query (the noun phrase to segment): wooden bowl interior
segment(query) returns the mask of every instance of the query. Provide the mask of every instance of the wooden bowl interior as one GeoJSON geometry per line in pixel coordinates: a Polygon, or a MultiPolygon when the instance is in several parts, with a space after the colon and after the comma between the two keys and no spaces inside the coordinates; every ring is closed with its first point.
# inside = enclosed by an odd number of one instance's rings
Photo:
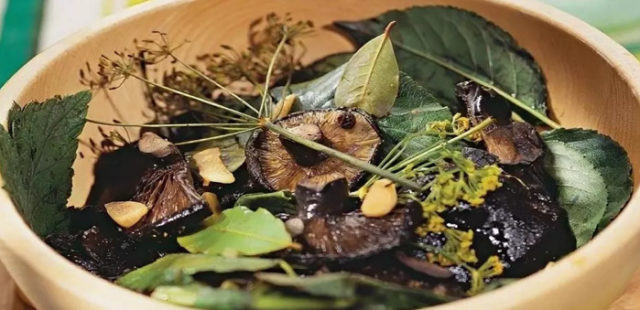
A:
{"type": "MultiPolygon", "coordinates": [[[[162,9],[141,10],[137,18],[126,18],[108,26],[85,30],[86,36],[77,36],[34,60],[34,66],[40,66],[37,74],[21,73],[10,82],[12,89],[4,93],[20,103],[47,98],[57,94],[69,94],[86,88],[79,83],[79,69],[84,68],[86,61],[95,65],[100,55],[131,46],[134,38],[149,38],[152,30],[167,32],[174,43],[187,39],[191,42],[178,52],[186,59],[191,60],[204,52],[217,51],[222,43],[241,48],[247,45],[247,28],[250,22],[273,11],[290,12],[295,19],[311,19],[318,29],[306,42],[308,49],[304,59],[308,62],[334,52],[353,50],[352,44],[339,34],[325,27],[335,20],[355,20],[374,16],[392,8],[404,8],[415,5],[442,4],[457,6],[474,11],[497,24],[513,35],[519,44],[529,51],[542,68],[548,82],[552,114],[563,126],[592,128],[609,135],[622,144],[628,152],[634,167],[640,167],[640,144],[632,142],[640,140],[640,94],[635,93],[629,81],[630,77],[620,73],[610,61],[614,57],[627,57],[627,55],[602,55],[591,47],[589,43],[578,38],[553,20],[543,20],[524,10],[518,9],[501,1],[467,0],[373,0],[369,1],[345,0],[330,3],[321,1],[253,0],[235,1],[213,0],[194,1],[166,1],[162,9]]],[[[122,116],[118,116],[113,106],[103,93],[96,93],[89,111],[89,118],[109,121],[116,118],[124,122],[138,122],[148,119],[142,114],[145,109],[144,86],[133,80],[109,94],[122,116]]],[[[83,205],[93,181],[92,168],[96,157],[86,144],[91,138],[99,142],[100,136],[96,125],[87,125],[82,135],[80,150],[85,157],[76,159],[73,194],[68,204],[76,206],[83,205]]],[[[608,292],[622,289],[623,284],[612,284],[608,292]]],[[[616,272],[631,272],[631,266],[623,267],[616,272]]],[[[633,171],[637,184],[640,168],[633,171]]],[[[137,132],[128,130],[132,140],[137,132]]]]}

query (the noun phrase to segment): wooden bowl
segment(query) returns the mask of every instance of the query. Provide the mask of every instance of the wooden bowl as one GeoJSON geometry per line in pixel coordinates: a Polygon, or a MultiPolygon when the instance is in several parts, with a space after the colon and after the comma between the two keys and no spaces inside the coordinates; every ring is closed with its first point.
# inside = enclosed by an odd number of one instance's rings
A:
{"type": "MultiPolygon", "coordinates": [[[[189,60],[197,54],[215,49],[221,42],[239,47],[246,44],[246,33],[249,22],[272,11],[289,12],[296,18],[313,20],[318,27],[335,20],[358,19],[374,16],[392,8],[403,8],[419,4],[448,4],[475,11],[507,30],[532,54],[541,66],[548,81],[553,114],[564,126],[593,128],[612,136],[626,148],[635,167],[640,167],[640,66],[630,54],[603,34],[575,18],[542,4],[529,0],[378,0],[370,1],[346,0],[329,2],[321,1],[253,0],[204,0],[184,1],[160,0],[145,4],[105,20],[65,40],[37,56],[21,69],[0,91],[0,119],[5,120],[12,101],[23,103],[36,99],[40,100],[58,94],[68,94],[83,89],[78,80],[78,71],[86,61],[94,62],[102,54],[131,45],[132,39],[149,37],[152,30],[167,31],[176,42],[188,38],[192,43],[180,51],[189,60]]],[[[636,193],[620,216],[591,242],[552,266],[516,283],[489,293],[433,308],[443,309],[602,309],[620,294],[640,261],[640,198],[636,193]]],[[[124,289],[89,274],[59,255],[38,238],[23,222],[6,193],[0,194],[0,257],[19,286],[38,309],[180,309],[124,289]]],[[[140,120],[144,102],[141,85],[132,82],[111,95],[123,112],[125,122],[140,120]]],[[[329,53],[353,49],[348,41],[335,33],[321,29],[308,43],[307,61],[329,53]]],[[[91,170],[92,160],[78,160],[75,165],[74,192],[69,204],[82,205],[92,181],[91,170]]],[[[91,104],[90,118],[110,119],[115,113],[103,94],[97,94],[91,104]]],[[[96,126],[88,125],[83,134],[83,140],[97,135],[96,126]]],[[[83,154],[92,154],[85,147],[81,146],[83,154]]],[[[634,174],[638,181],[639,169],[635,169],[634,174]]]]}

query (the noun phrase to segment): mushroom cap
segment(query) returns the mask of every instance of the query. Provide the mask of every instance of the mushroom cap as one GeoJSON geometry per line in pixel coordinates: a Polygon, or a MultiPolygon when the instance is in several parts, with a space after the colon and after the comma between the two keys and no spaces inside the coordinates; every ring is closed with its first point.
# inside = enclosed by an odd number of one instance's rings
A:
{"type": "MultiPolygon", "coordinates": [[[[287,190],[294,191],[299,181],[315,176],[338,172],[344,175],[350,187],[357,183],[363,174],[360,169],[349,165],[338,159],[330,157],[310,167],[301,166],[283,145],[278,134],[267,129],[262,129],[255,132],[247,144],[247,167],[253,179],[257,181],[266,188],[272,190],[287,190]]],[[[275,124],[287,129],[296,127],[303,124],[314,124],[320,128],[324,137],[332,148],[367,162],[374,162],[383,140],[378,129],[371,117],[362,111],[355,109],[329,109],[327,110],[312,110],[293,113],[279,120],[275,124]],[[346,126],[345,119],[354,120],[346,126]]]]}

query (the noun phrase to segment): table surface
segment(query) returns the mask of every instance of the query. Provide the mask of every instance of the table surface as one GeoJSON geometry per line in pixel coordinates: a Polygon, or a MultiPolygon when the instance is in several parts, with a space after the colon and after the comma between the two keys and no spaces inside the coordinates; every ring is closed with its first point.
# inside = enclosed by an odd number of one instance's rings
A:
{"type": "MultiPolygon", "coordinates": [[[[0,264],[0,286],[0,309],[13,310],[36,310],[24,302],[22,300],[19,296],[19,291],[13,282],[10,276],[2,265],[0,264]]],[[[638,270],[630,284],[623,295],[610,306],[608,310],[635,310],[639,308],[640,302],[640,270],[638,270]]]]}

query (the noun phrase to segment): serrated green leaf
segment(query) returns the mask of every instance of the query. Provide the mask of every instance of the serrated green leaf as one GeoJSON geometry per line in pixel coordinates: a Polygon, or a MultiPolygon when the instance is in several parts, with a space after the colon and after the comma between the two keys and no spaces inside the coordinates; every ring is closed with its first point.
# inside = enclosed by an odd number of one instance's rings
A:
{"type": "Polygon", "coordinates": [[[336,23],[361,44],[378,34],[391,21],[397,21],[396,29],[392,32],[391,39],[396,49],[400,69],[406,72],[455,112],[462,111],[455,94],[455,84],[468,79],[493,89],[513,102],[519,102],[539,113],[546,114],[547,91],[541,70],[529,54],[518,46],[510,35],[492,23],[472,12],[451,7],[430,6],[426,7],[415,7],[402,11],[390,11],[375,18],[354,22],[342,22],[336,23]]]}
{"type": "Polygon", "coordinates": [[[633,189],[633,184],[631,174],[631,166],[626,151],[616,142],[608,136],[602,135],[593,130],[575,129],[556,129],[543,134],[544,141],[560,141],[570,148],[578,152],[595,167],[602,178],[606,187],[607,195],[607,204],[603,215],[598,223],[597,228],[599,230],[603,229],[620,211],[629,199],[633,189]]]}
{"type": "Polygon", "coordinates": [[[252,193],[243,195],[236,200],[234,207],[244,206],[253,210],[260,208],[264,208],[273,214],[282,213],[295,214],[297,210],[296,208],[294,195],[290,192],[286,191],[277,191],[279,192],[259,193],[252,193]]]}
{"type": "Polygon", "coordinates": [[[342,272],[338,273],[331,273],[305,277],[290,277],[282,274],[270,273],[259,273],[255,277],[274,286],[294,288],[301,292],[314,296],[334,298],[355,298],[359,309],[365,308],[388,309],[410,309],[428,306],[450,301],[451,299],[428,290],[409,288],[367,277],[362,275],[342,272]],[[368,292],[364,296],[361,292],[368,292]]]}
{"type": "Polygon", "coordinates": [[[162,286],[155,289],[151,295],[152,298],[178,305],[203,309],[226,310],[247,309],[251,301],[251,295],[244,291],[225,289],[218,289],[202,284],[194,283],[183,286],[162,286]]]}
{"type": "Polygon", "coordinates": [[[578,247],[589,241],[595,232],[597,227],[604,215],[607,205],[607,194],[605,181],[595,166],[586,158],[584,153],[560,140],[550,139],[544,134],[543,139],[548,150],[545,154],[544,160],[545,170],[555,179],[558,189],[558,202],[567,212],[569,223],[576,238],[576,243],[578,247]]]}
{"type": "Polygon", "coordinates": [[[389,38],[388,28],[385,33],[374,38],[364,45],[354,54],[346,65],[344,72],[337,87],[334,100],[337,107],[359,108],[375,116],[380,117],[389,114],[397,96],[399,84],[399,70],[392,44],[389,38]]]}
{"type": "Polygon", "coordinates": [[[62,225],[65,220],[63,213],[71,191],[72,165],[75,159],[78,142],[77,138],[83,129],[91,95],[87,90],[70,96],[51,98],[42,103],[34,102],[27,104],[23,109],[16,105],[8,113],[8,132],[0,126],[0,150],[1,154],[0,171],[3,176],[5,188],[15,202],[18,209],[26,221],[36,233],[42,236],[49,234],[62,225]]]}
{"type": "MultiPolygon", "coordinates": [[[[378,124],[385,137],[388,137],[396,143],[409,135],[426,129],[429,123],[435,121],[450,120],[452,117],[451,113],[447,107],[440,104],[437,99],[405,73],[401,71],[400,75],[399,92],[390,115],[378,120],[378,124]]],[[[407,156],[423,150],[443,140],[436,136],[422,135],[410,140],[404,153],[407,156]]]]}
{"type": "Polygon", "coordinates": [[[247,257],[227,257],[205,254],[189,254],[182,253],[178,254],[170,254],[157,260],[154,262],[130,272],[119,278],[116,282],[117,284],[130,289],[143,292],[152,290],[159,286],[170,285],[187,284],[193,282],[193,275],[202,272],[231,273],[229,272],[247,271],[252,272],[274,268],[280,263],[280,260],[274,259],[255,258],[247,257]]]}
{"type": "Polygon", "coordinates": [[[292,245],[292,238],[287,232],[283,222],[261,207],[255,211],[245,207],[235,207],[226,210],[208,227],[194,234],[178,238],[178,243],[192,253],[203,253],[217,255],[230,253],[250,256],[264,254],[284,249],[292,245]]]}

